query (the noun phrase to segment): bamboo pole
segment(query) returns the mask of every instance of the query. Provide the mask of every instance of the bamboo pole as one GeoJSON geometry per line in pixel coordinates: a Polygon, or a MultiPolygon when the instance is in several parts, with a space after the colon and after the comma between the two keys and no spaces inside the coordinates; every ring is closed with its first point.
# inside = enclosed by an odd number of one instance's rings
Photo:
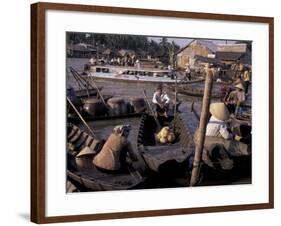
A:
{"type": "Polygon", "coordinates": [[[84,80],[83,79],[82,77],[74,68],[70,67],[70,70],[73,75],[73,76],[78,84],[80,88],[81,89],[82,89],[81,86],[82,85],[87,91],[89,97],[89,83],[84,80]],[[85,84],[83,83],[84,81],[85,83],[85,84]]]}
{"type": "Polygon", "coordinates": [[[94,80],[92,76],[90,76],[90,80],[96,89],[98,93],[98,94],[101,99],[103,103],[106,107],[107,108],[106,102],[105,101],[99,89],[94,80]]]}
{"type": "Polygon", "coordinates": [[[200,171],[200,166],[205,138],[207,121],[208,119],[210,102],[211,98],[212,88],[213,78],[211,70],[208,67],[205,83],[204,93],[202,105],[202,112],[201,112],[199,125],[198,132],[198,144],[196,144],[195,154],[193,163],[193,167],[190,182],[190,186],[195,186],[198,181],[198,179],[200,171]]]}
{"type": "Polygon", "coordinates": [[[90,132],[95,139],[97,139],[97,138],[94,133],[93,131],[86,122],[83,118],[82,116],[72,102],[68,97],[67,98],[66,96],[67,100],[77,114],[81,120],[90,132]]]}
{"type": "Polygon", "coordinates": [[[174,111],[174,119],[176,117],[177,107],[177,74],[175,77],[175,96],[174,111]]]}
{"type": "Polygon", "coordinates": [[[145,89],[143,89],[143,94],[145,98],[146,103],[154,118],[158,128],[158,130],[161,129],[161,125],[158,119],[157,118],[155,113],[153,109],[148,100],[145,89]]]}

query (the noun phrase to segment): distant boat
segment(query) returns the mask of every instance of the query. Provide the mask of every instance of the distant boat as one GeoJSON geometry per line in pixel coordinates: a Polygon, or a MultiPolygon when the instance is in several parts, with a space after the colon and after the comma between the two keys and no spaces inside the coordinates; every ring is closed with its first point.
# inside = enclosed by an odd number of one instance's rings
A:
{"type": "MultiPolygon", "coordinates": [[[[204,90],[202,89],[195,88],[180,84],[180,85],[177,86],[177,93],[179,93],[185,95],[199,97],[203,97],[204,93],[204,90]]],[[[223,98],[224,96],[224,94],[212,91],[212,98],[223,98]]],[[[165,87],[172,91],[175,91],[175,85],[165,85],[165,87]]]]}
{"type": "MultiPolygon", "coordinates": [[[[111,66],[91,66],[89,71],[87,74],[89,77],[92,76],[96,79],[105,79],[122,81],[133,82],[143,82],[168,83],[175,83],[176,81],[175,77],[173,74],[172,70],[166,70],[154,68],[141,68],[131,67],[111,66]]],[[[204,81],[203,77],[198,79],[189,81],[183,83],[189,83],[200,82],[204,81]]],[[[180,78],[178,78],[178,81],[180,81],[180,78]]]]}

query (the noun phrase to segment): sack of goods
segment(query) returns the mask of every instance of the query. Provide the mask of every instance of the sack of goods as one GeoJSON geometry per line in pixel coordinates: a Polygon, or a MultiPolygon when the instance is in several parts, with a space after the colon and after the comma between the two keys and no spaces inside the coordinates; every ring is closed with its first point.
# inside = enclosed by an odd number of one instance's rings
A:
{"type": "Polygon", "coordinates": [[[172,143],[175,139],[175,134],[171,131],[169,127],[163,127],[159,133],[157,135],[157,139],[160,143],[164,144],[168,143],[172,143]]]}

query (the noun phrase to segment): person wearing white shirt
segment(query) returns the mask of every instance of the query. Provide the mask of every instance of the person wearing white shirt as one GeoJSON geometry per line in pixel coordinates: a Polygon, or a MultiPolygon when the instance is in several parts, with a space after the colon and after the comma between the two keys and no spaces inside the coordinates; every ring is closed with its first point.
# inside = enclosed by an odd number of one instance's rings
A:
{"type": "Polygon", "coordinates": [[[221,137],[225,139],[231,139],[232,137],[231,133],[229,131],[225,122],[225,121],[218,119],[214,116],[211,116],[211,117],[208,124],[207,125],[206,132],[206,136],[210,136],[221,137]]]}
{"type": "Polygon", "coordinates": [[[234,137],[227,125],[226,121],[229,119],[230,115],[228,110],[224,103],[212,103],[210,106],[210,112],[212,115],[207,125],[206,130],[206,135],[205,139],[204,148],[211,152],[215,146],[219,146],[225,150],[229,155],[233,157],[235,156],[248,155],[250,154],[249,149],[247,144],[237,141],[233,139],[234,137]]]}
{"type": "Polygon", "coordinates": [[[156,111],[158,114],[159,115],[165,115],[163,116],[168,117],[167,113],[169,106],[170,99],[165,91],[164,93],[162,87],[160,84],[157,88],[157,89],[153,96],[152,101],[155,106],[156,111]]]}

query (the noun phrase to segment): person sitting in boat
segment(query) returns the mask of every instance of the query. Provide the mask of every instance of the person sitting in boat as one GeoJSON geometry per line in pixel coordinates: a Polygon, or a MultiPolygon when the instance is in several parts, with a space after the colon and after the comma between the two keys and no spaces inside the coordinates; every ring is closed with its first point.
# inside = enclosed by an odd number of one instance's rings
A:
{"type": "Polygon", "coordinates": [[[211,103],[210,108],[211,117],[207,125],[206,130],[206,134],[204,146],[203,156],[203,160],[209,158],[205,156],[212,156],[212,151],[217,147],[219,148],[220,162],[222,169],[230,169],[233,165],[233,161],[228,157],[230,156],[234,157],[239,156],[246,156],[250,154],[249,147],[247,144],[240,142],[235,140],[235,134],[233,134],[227,124],[227,120],[230,118],[230,114],[227,108],[224,103],[221,102],[217,103],[211,103]]]}
{"type": "Polygon", "coordinates": [[[169,105],[170,99],[165,91],[164,93],[163,90],[162,85],[158,85],[156,91],[153,96],[152,101],[154,103],[156,112],[157,112],[158,116],[161,115],[159,116],[165,115],[163,116],[168,117],[167,112],[169,108],[169,105]]]}
{"type": "Polygon", "coordinates": [[[230,119],[229,118],[229,112],[227,108],[224,103],[219,103],[213,103],[210,105],[210,109],[211,117],[207,125],[206,130],[206,136],[210,136],[221,137],[227,140],[232,138],[232,136],[229,129],[227,127],[226,120],[230,119]]]}
{"type": "Polygon", "coordinates": [[[227,98],[226,102],[228,110],[231,112],[229,113],[235,113],[233,114],[237,115],[240,108],[241,102],[242,104],[245,100],[245,94],[244,89],[245,91],[244,85],[241,83],[240,83],[235,86],[235,90],[231,91],[227,98]]]}
{"type": "Polygon", "coordinates": [[[128,164],[126,160],[127,152],[133,161],[137,161],[138,157],[133,150],[130,142],[128,139],[129,134],[131,129],[130,125],[119,125],[114,128],[112,133],[107,140],[104,145],[101,151],[94,157],[93,163],[97,168],[103,171],[110,173],[119,172],[123,172],[127,170],[128,164]]]}

